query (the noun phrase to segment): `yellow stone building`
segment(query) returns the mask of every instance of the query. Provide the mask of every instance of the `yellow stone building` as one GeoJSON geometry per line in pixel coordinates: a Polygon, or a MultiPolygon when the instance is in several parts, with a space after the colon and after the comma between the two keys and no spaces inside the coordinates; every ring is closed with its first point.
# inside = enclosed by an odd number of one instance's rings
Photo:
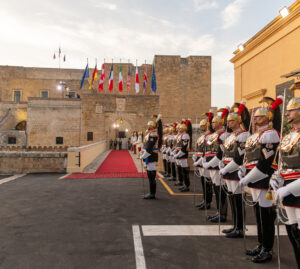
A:
{"type": "MultiPolygon", "coordinates": [[[[264,96],[269,96],[273,98],[283,92],[284,88],[289,88],[292,83],[299,78],[299,76],[283,77],[283,75],[291,73],[291,71],[300,70],[300,1],[296,1],[292,5],[288,7],[289,14],[285,17],[280,14],[260,31],[237,49],[234,53],[235,56],[230,60],[234,65],[235,83],[235,101],[238,102],[245,100],[249,108],[257,107],[260,99],[264,96]]],[[[295,96],[299,96],[298,92],[295,96]]],[[[293,93],[289,92],[290,96],[293,93]]]]}

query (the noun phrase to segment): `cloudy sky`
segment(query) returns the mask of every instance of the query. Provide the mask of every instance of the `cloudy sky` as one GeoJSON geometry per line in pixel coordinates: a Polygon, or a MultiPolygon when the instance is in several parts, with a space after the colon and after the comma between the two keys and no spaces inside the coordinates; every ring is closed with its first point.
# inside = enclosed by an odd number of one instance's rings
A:
{"type": "Polygon", "coordinates": [[[53,60],[53,53],[61,46],[67,57],[67,61],[62,66],[66,68],[84,68],[88,57],[92,68],[96,57],[99,63],[103,61],[119,60],[143,63],[152,63],[154,54],[169,55],[180,55],[184,57],[191,55],[212,55],[212,106],[218,106],[231,105],[233,101],[234,77],[233,66],[229,61],[238,44],[246,41],[277,16],[280,8],[292,4],[295,0],[125,0],[86,0],[82,1],[66,0],[50,0],[46,1],[34,0],[2,0],[0,12],[0,65],[8,65],[32,67],[58,67],[58,62],[53,60]]]}

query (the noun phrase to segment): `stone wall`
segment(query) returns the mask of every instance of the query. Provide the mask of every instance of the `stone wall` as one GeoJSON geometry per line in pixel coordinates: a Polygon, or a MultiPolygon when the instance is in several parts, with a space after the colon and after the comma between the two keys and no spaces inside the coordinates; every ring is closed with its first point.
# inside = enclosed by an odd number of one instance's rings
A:
{"type": "Polygon", "coordinates": [[[190,56],[186,58],[182,58],[179,56],[166,56],[156,55],[154,58],[155,69],[157,81],[158,93],[160,97],[160,104],[159,111],[163,116],[164,122],[172,122],[179,121],[184,118],[186,119],[190,118],[194,124],[197,119],[201,118],[202,113],[208,112],[211,105],[211,56],[190,56]]]}
{"type": "Polygon", "coordinates": [[[82,94],[82,130],[81,143],[82,145],[90,143],[94,143],[94,141],[106,140],[108,141],[115,138],[115,132],[120,131],[128,130],[128,136],[134,131],[145,130],[147,122],[150,120],[152,115],[158,113],[159,107],[159,97],[154,95],[127,95],[121,96],[117,94],[94,95],[91,93],[82,94]],[[87,141],[87,132],[93,132],[94,137],[93,141],[87,141]],[[119,128],[117,130],[112,127],[114,123],[119,124],[119,128]],[[123,123],[119,123],[122,118],[123,123]]]}
{"type": "Polygon", "coordinates": [[[81,118],[81,99],[64,99],[56,98],[52,99],[34,98],[29,98],[28,107],[27,133],[28,137],[27,140],[27,146],[56,146],[56,137],[63,137],[63,146],[78,146],[79,142],[81,118]]]}
{"type": "Polygon", "coordinates": [[[0,152],[0,174],[12,174],[35,173],[49,172],[66,173],[66,167],[67,153],[42,152],[0,152]]]}
{"type": "Polygon", "coordinates": [[[26,135],[25,131],[10,130],[6,130],[4,131],[0,131],[0,149],[4,146],[12,146],[21,147],[21,148],[26,146],[26,135]],[[10,137],[15,137],[16,139],[16,144],[8,144],[8,138],[10,137]]]}

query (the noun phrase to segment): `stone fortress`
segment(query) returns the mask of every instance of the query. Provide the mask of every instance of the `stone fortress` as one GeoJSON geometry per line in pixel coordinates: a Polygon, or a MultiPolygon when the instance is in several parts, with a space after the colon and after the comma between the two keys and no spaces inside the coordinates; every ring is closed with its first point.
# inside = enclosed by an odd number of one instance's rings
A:
{"type": "MultiPolygon", "coordinates": [[[[0,173],[7,172],[7,164],[11,166],[12,157],[7,160],[9,154],[19,154],[11,156],[20,158],[19,163],[26,163],[22,158],[34,154],[38,157],[42,154],[54,154],[54,163],[60,158],[60,165],[69,147],[78,147],[122,136],[130,137],[133,131],[145,130],[145,125],[153,114],[162,114],[163,123],[179,121],[183,118],[190,119],[195,123],[200,121],[202,113],[207,112],[211,106],[211,56],[191,56],[184,58],[177,56],[169,56],[155,55],[153,61],[155,68],[157,87],[157,93],[151,92],[152,65],[147,65],[147,71],[148,83],[146,93],[143,92],[143,81],[144,65],[139,67],[140,90],[139,94],[135,94],[135,68],[131,63],[131,88],[128,94],[126,85],[128,64],[122,64],[123,80],[123,92],[118,91],[118,80],[119,64],[114,62],[114,90],[110,93],[108,89],[108,80],[111,64],[107,62],[105,67],[106,75],[104,83],[104,91],[98,92],[99,73],[92,90],[88,90],[89,81],[85,80],[82,90],[79,89],[83,70],[73,69],[34,68],[7,66],[0,66],[0,173]],[[62,90],[57,89],[58,84],[62,84],[62,90]]],[[[91,77],[93,69],[89,69],[91,77]]],[[[13,164],[18,168],[20,164],[13,164]]],[[[15,171],[23,170],[19,168],[15,171]]]]}

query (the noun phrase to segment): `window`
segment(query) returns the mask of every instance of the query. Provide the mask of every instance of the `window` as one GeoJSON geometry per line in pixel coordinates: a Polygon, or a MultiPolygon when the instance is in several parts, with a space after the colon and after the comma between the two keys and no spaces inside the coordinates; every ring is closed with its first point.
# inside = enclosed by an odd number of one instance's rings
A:
{"type": "Polygon", "coordinates": [[[56,137],[56,144],[63,144],[63,137],[56,137]]]}
{"type": "Polygon", "coordinates": [[[40,92],[40,97],[43,98],[48,98],[49,96],[49,91],[43,90],[40,92]]]}
{"type": "Polygon", "coordinates": [[[8,144],[16,144],[16,137],[8,137],[8,144]]]}
{"type": "Polygon", "coordinates": [[[87,132],[87,141],[93,141],[93,132],[87,132]]]}
{"type": "Polygon", "coordinates": [[[68,95],[70,99],[71,98],[76,98],[76,92],[74,91],[69,91],[68,95]]]}
{"type": "Polygon", "coordinates": [[[13,98],[14,102],[20,102],[21,100],[21,91],[19,90],[15,90],[14,93],[14,97],[13,95],[14,99],[13,98]]]}

